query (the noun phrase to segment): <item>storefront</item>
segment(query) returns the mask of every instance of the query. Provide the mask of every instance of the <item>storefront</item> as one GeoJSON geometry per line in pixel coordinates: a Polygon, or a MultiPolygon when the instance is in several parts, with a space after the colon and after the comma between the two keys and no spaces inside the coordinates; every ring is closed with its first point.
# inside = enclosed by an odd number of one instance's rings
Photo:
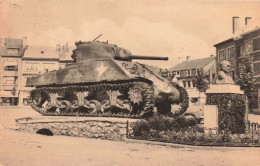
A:
{"type": "Polygon", "coordinates": [[[19,101],[19,105],[25,105],[23,106],[30,105],[31,101],[30,96],[30,91],[28,90],[20,90],[19,99],[20,103],[19,101]]]}
{"type": "Polygon", "coordinates": [[[19,101],[17,93],[16,95],[12,95],[11,92],[12,91],[0,91],[0,105],[3,106],[11,106],[18,105],[18,101],[19,101]]]}

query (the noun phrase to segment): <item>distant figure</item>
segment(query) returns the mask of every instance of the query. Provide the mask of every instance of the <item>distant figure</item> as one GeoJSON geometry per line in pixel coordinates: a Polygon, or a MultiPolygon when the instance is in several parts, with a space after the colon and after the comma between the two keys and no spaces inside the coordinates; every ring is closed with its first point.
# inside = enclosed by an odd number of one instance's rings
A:
{"type": "Polygon", "coordinates": [[[220,71],[217,76],[214,82],[216,83],[214,84],[234,84],[234,83],[233,79],[229,76],[229,71],[231,66],[229,61],[221,61],[220,64],[220,71]]]}

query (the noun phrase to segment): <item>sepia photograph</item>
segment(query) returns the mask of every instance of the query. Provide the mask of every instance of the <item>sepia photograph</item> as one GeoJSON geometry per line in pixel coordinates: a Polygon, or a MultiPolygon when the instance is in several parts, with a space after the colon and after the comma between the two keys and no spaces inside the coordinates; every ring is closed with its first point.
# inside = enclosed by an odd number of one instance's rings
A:
{"type": "Polygon", "coordinates": [[[171,166],[260,166],[260,0],[254,0],[73,0],[0,0],[0,166],[171,166]]]}

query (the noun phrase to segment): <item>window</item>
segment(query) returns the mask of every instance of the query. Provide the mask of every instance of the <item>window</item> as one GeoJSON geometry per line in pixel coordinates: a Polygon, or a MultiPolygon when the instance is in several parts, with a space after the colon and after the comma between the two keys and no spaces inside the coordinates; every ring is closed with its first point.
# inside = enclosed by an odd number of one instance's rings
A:
{"type": "Polygon", "coordinates": [[[212,81],[211,84],[215,79],[216,75],[214,74],[212,74],[212,81]]]}
{"type": "Polygon", "coordinates": [[[14,55],[18,54],[19,49],[17,48],[9,48],[8,47],[7,52],[9,55],[14,55]]]}
{"type": "Polygon", "coordinates": [[[8,84],[16,84],[17,82],[17,77],[7,76],[5,77],[3,77],[3,83],[8,84]]]}
{"type": "Polygon", "coordinates": [[[255,63],[254,66],[254,72],[256,75],[260,75],[260,63],[255,63]]]}
{"type": "Polygon", "coordinates": [[[186,88],[186,81],[183,81],[183,87],[186,88]]]}
{"type": "Polygon", "coordinates": [[[245,54],[249,54],[253,52],[253,40],[252,40],[245,42],[245,54]]]}
{"type": "Polygon", "coordinates": [[[187,74],[188,73],[184,70],[183,70],[181,71],[180,72],[180,77],[185,77],[187,74]]]}
{"type": "Polygon", "coordinates": [[[253,40],[253,51],[259,51],[260,49],[260,36],[259,36],[253,40]]]}
{"type": "Polygon", "coordinates": [[[192,75],[191,74],[190,70],[187,71],[188,76],[192,75]]]}
{"type": "Polygon", "coordinates": [[[190,81],[187,81],[189,89],[191,86],[191,85],[190,81]]]}
{"type": "Polygon", "coordinates": [[[16,66],[5,66],[4,69],[6,71],[18,71],[18,67],[16,66]]]}
{"type": "Polygon", "coordinates": [[[221,61],[226,59],[225,52],[225,50],[220,50],[219,53],[219,60],[221,61]]]}
{"type": "Polygon", "coordinates": [[[241,56],[244,56],[249,54],[253,52],[253,40],[252,40],[245,42],[240,48],[240,52],[241,56]]]}
{"type": "Polygon", "coordinates": [[[191,71],[191,75],[194,76],[197,74],[197,70],[196,69],[192,69],[191,71]]]}
{"type": "Polygon", "coordinates": [[[235,53],[234,49],[235,51],[234,47],[229,47],[231,48],[227,48],[227,53],[226,51],[227,56],[226,54],[226,60],[228,60],[235,57],[235,53]]]}
{"type": "Polygon", "coordinates": [[[196,87],[196,85],[195,81],[192,81],[193,87],[196,87]]]}
{"type": "Polygon", "coordinates": [[[229,74],[229,75],[234,81],[234,71],[230,71],[229,74]]]}

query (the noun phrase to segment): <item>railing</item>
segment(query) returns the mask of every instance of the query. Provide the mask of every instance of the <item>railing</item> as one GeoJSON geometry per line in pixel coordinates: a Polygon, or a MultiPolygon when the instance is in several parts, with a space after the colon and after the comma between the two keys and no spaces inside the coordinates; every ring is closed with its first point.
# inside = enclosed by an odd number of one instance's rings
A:
{"type": "Polygon", "coordinates": [[[256,131],[254,130],[260,131],[260,124],[248,121],[247,125],[248,129],[249,130],[251,130],[256,131]]]}
{"type": "Polygon", "coordinates": [[[195,127],[186,128],[181,130],[175,131],[156,131],[152,129],[148,131],[141,131],[137,132],[134,128],[134,124],[127,124],[128,129],[127,130],[127,138],[133,139],[137,139],[155,141],[172,143],[192,145],[197,145],[220,146],[260,146],[260,133],[259,124],[254,123],[250,123],[250,129],[246,129],[244,133],[231,133],[225,130],[220,131],[216,129],[207,128],[195,126],[195,127]]]}

